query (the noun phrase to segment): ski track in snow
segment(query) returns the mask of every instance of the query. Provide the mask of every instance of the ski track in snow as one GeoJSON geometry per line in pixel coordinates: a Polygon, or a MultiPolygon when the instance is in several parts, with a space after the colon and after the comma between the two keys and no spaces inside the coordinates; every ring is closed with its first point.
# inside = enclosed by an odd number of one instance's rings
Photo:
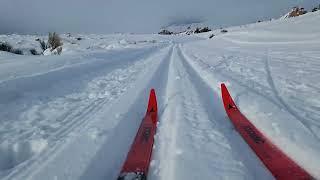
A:
{"type": "MultiPolygon", "coordinates": [[[[135,63],[135,60],[126,61],[116,63],[111,61],[105,63],[93,62],[94,66],[95,72],[91,72],[91,67],[86,64],[85,67],[86,71],[81,71],[83,64],[78,67],[65,68],[60,71],[54,71],[44,74],[21,79],[17,79],[1,83],[1,93],[8,96],[2,97],[2,102],[11,101],[14,103],[8,103],[0,111],[7,121],[3,121],[3,130],[12,128],[18,132],[3,133],[0,139],[13,142],[33,136],[34,132],[29,126],[36,126],[42,136],[50,136],[47,134],[41,134],[42,130],[54,133],[55,139],[59,133],[55,132],[58,129],[63,132],[60,128],[61,124],[64,126],[73,125],[73,121],[78,116],[82,116],[88,112],[92,111],[95,107],[99,105],[103,99],[104,99],[118,92],[113,92],[115,88],[130,76],[123,74],[122,67],[127,67],[135,63]],[[81,87],[81,83],[86,83],[86,80],[90,81],[85,90],[80,92],[69,93],[68,89],[72,92],[76,90],[72,89],[81,87]],[[9,109],[20,109],[22,113],[18,118],[15,113],[10,113],[9,109]],[[110,75],[106,76],[102,76],[91,80],[92,76],[96,76],[99,74],[108,72],[111,71],[110,75]],[[16,94],[11,90],[15,88],[29,93],[16,94]],[[76,76],[73,78],[68,78],[66,82],[58,80],[67,76],[76,76]],[[33,101],[29,99],[41,99],[33,104],[28,104],[33,101]],[[21,126],[21,121],[25,122],[25,126],[21,126]],[[75,86],[69,81],[75,81],[75,86]],[[48,84],[42,85],[46,80],[48,84]],[[11,121],[15,119],[22,119],[17,121],[11,121]],[[111,70],[111,66],[116,69],[111,70]],[[18,136],[13,136],[13,134],[18,134],[18,136]],[[100,66],[101,70],[96,69],[100,66]],[[40,101],[42,99],[48,101],[40,101]],[[72,71],[77,71],[76,74],[72,71]]],[[[139,60],[139,56],[135,59],[139,60]]]]}
{"type": "MultiPolygon", "coordinates": [[[[141,73],[146,73],[150,63],[154,63],[153,56],[153,49],[149,58],[147,53],[143,53],[143,57],[138,57],[136,62],[130,57],[130,63],[126,63],[115,69],[113,65],[113,70],[104,76],[100,76],[91,80],[85,90],[79,93],[68,94],[64,97],[59,97],[44,104],[40,103],[33,106],[21,115],[24,121],[25,126],[21,126],[19,120],[16,125],[20,133],[8,132],[13,133],[18,136],[13,136],[4,132],[2,137],[8,142],[3,143],[0,151],[8,157],[3,159],[1,163],[6,168],[10,169],[9,165],[14,166],[20,164],[4,179],[38,179],[32,176],[45,166],[43,162],[49,161],[64,148],[59,146],[67,146],[69,136],[71,140],[75,136],[79,136],[75,128],[81,129],[94,119],[92,116],[103,109],[109,104],[117,100],[123,93],[132,88],[132,83],[136,81],[137,75],[141,80],[141,73]],[[42,152],[38,155],[33,155],[32,148],[32,143],[36,141],[41,142],[50,150],[42,152]],[[6,144],[11,144],[7,141],[17,142],[22,141],[26,144],[14,144],[10,146],[6,146],[6,144]],[[29,125],[35,126],[36,131],[30,129],[29,125]],[[38,167],[36,171],[31,166],[38,167]],[[25,157],[20,157],[20,154],[25,155],[25,157]],[[31,173],[28,169],[35,171],[31,173]],[[41,168],[37,166],[41,163],[41,168]],[[14,176],[17,172],[18,177],[14,176]],[[28,160],[32,155],[33,157],[28,160]],[[21,171],[25,171],[23,174],[21,171]]],[[[101,130],[92,130],[92,136],[99,136],[101,130]]],[[[112,118],[119,119],[121,114],[114,116],[113,114],[112,118]]],[[[9,125],[15,126],[13,123],[9,125]]],[[[110,63],[105,64],[110,66],[110,63]]],[[[117,171],[112,172],[117,174],[117,171]]]]}
{"type": "Polygon", "coordinates": [[[225,112],[220,95],[220,83],[225,82],[240,109],[256,127],[300,165],[317,178],[320,178],[320,128],[319,39],[319,27],[297,28],[295,23],[315,24],[320,18],[319,13],[287,21],[277,21],[250,25],[242,29],[233,28],[226,34],[220,34],[209,40],[204,40],[201,36],[113,35],[103,37],[92,35],[86,37],[83,45],[71,43],[65,47],[71,50],[66,55],[45,57],[21,56],[0,53],[0,179],[9,180],[44,180],[76,179],[85,180],[116,179],[146,110],[149,90],[155,88],[158,100],[159,122],[148,176],[150,180],[239,179],[249,180],[260,179],[274,179],[268,171],[233,127],[225,112]],[[292,29],[292,33],[286,34],[287,29],[292,29]]]}
{"type": "Polygon", "coordinates": [[[272,179],[271,175],[263,166],[243,141],[233,129],[227,118],[217,94],[214,94],[211,90],[187,63],[182,54],[179,47],[177,45],[171,58],[171,63],[169,71],[169,79],[166,96],[166,103],[168,105],[164,113],[161,117],[157,137],[156,135],[154,157],[149,175],[151,179],[232,179],[255,179],[259,177],[261,179],[272,179]]]}
{"type": "MultiPolygon", "coordinates": [[[[223,49],[218,47],[212,52],[203,50],[199,51],[199,48],[207,49],[199,42],[198,50],[191,48],[187,43],[183,48],[188,57],[188,60],[205,81],[212,84],[216,84],[216,86],[211,86],[213,91],[220,92],[219,86],[220,82],[226,82],[229,86],[234,97],[237,103],[249,119],[292,158],[316,177],[319,177],[319,158],[318,153],[320,149],[319,143],[319,132],[318,134],[319,123],[317,120],[319,116],[316,105],[318,101],[309,99],[300,99],[298,95],[305,97],[305,91],[315,95],[319,92],[317,86],[318,82],[316,80],[313,85],[308,83],[302,84],[300,73],[290,72],[291,77],[285,76],[282,65],[289,69],[300,69],[295,66],[295,59],[302,58],[299,54],[298,58],[296,53],[291,53],[289,57],[285,58],[281,56],[284,50],[277,50],[270,53],[268,48],[259,49],[255,52],[251,51],[230,49],[223,49]],[[276,78],[272,72],[277,72],[276,78]],[[277,85],[281,87],[281,91],[278,90],[277,85]],[[297,106],[294,104],[303,104],[303,106],[297,106]],[[203,52],[200,56],[199,52],[203,52]],[[294,62],[290,62],[293,58],[294,62]],[[270,62],[273,66],[272,70],[270,62]],[[306,103],[309,100],[310,104],[306,103]]],[[[311,51],[310,62],[302,64],[303,68],[299,68],[308,75],[303,79],[309,77],[308,82],[312,82],[318,73],[311,73],[307,70],[319,66],[314,58],[316,51],[311,51]]],[[[229,44],[228,46],[234,46],[229,44]]]]}
{"type": "MultiPolygon", "coordinates": [[[[110,72],[103,70],[102,76],[94,73],[95,78],[88,81],[86,86],[83,90],[69,94],[65,92],[58,92],[50,97],[49,101],[37,102],[23,112],[20,118],[25,119],[25,129],[18,129],[21,133],[17,136],[9,138],[10,134],[4,134],[7,141],[16,142],[25,142],[30,144],[15,144],[8,146],[2,145],[2,151],[9,154],[9,159],[5,159],[1,164],[12,163],[14,170],[3,173],[3,179],[80,179],[116,179],[144,113],[149,89],[153,87],[157,92],[159,107],[159,127],[155,143],[153,157],[149,173],[150,179],[226,179],[253,179],[264,177],[264,179],[272,179],[269,173],[246,145],[239,135],[235,132],[224,111],[218,94],[213,93],[210,87],[192,67],[185,58],[179,44],[169,47],[151,49],[142,56],[138,56],[129,63],[116,63],[110,72]],[[32,151],[34,142],[41,150],[37,152],[32,151]],[[24,157],[19,157],[22,151],[27,151],[24,157]],[[35,128],[31,130],[30,123],[35,128]],[[18,152],[12,149],[18,147],[18,152]]],[[[41,84],[41,77],[46,80],[49,73],[57,73],[54,71],[38,75],[9,80],[3,83],[17,82],[22,78],[32,78],[33,82],[41,84]]],[[[67,70],[65,76],[71,71],[67,70]]],[[[20,127],[20,123],[15,126],[20,127]]]]}

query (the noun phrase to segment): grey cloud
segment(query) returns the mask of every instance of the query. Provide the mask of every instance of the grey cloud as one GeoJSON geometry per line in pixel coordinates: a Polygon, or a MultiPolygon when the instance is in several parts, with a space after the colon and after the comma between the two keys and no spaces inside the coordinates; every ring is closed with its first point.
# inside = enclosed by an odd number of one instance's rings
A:
{"type": "Polygon", "coordinates": [[[266,19],[270,17],[278,17],[287,12],[292,6],[301,5],[310,8],[319,2],[319,0],[160,0],[69,0],[0,0],[0,33],[10,33],[14,32],[21,33],[46,33],[50,31],[67,32],[101,33],[124,32],[147,33],[156,32],[162,27],[171,24],[205,21],[211,25],[219,26],[236,25],[253,22],[259,19],[266,19]]]}

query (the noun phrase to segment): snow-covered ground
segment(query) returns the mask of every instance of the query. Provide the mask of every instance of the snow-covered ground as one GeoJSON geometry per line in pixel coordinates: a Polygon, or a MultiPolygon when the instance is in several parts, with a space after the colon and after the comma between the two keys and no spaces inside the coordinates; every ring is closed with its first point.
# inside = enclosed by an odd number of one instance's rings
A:
{"type": "MultiPolygon", "coordinates": [[[[222,34],[217,31],[195,36],[179,35],[170,36],[123,34],[107,35],[63,35],[64,49],[61,56],[19,56],[0,51],[0,179],[11,180],[29,179],[35,180],[86,179],[116,179],[145,111],[150,88],[156,88],[159,107],[159,122],[150,169],[148,177],[152,180],[238,179],[273,179],[272,176],[234,129],[223,108],[219,87],[221,82],[227,83],[231,93],[242,112],[267,136],[293,159],[315,177],[320,179],[320,28],[317,24],[320,20],[320,12],[290,19],[280,20],[230,28],[228,33],[222,34]],[[212,33],[218,34],[211,39],[206,38],[212,33]]],[[[15,47],[25,49],[37,47],[36,36],[8,35],[0,35],[0,41],[7,41],[15,47]]]]}

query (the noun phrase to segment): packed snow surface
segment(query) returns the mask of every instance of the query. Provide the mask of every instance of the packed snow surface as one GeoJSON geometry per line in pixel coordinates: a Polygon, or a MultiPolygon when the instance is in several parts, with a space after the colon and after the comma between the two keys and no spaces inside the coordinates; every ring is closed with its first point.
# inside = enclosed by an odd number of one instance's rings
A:
{"type": "MultiPolygon", "coordinates": [[[[320,28],[320,13],[311,13],[300,17],[229,28],[227,33],[221,34],[219,30],[199,35],[180,35],[170,36],[125,34],[105,35],[63,35],[64,48],[61,56],[49,56],[15,55],[0,51],[0,179],[11,180],[110,179],[116,179],[145,112],[150,88],[156,88],[159,110],[159,121],[148,178],[154,180],[235,179],[273,179],[272,176],[233,127],[224,110],[220,92],[220,82],[226,83],[240,110],[254,125],[303,168],[316,178],[320,178],[320,28]],[[211,39],[207,39],[211,33],[217,34],[211,39]]],[[[26,49],[37,46],[36,36],[0,35],[0,40],[9,42],[15,47],[26,49]]]]}

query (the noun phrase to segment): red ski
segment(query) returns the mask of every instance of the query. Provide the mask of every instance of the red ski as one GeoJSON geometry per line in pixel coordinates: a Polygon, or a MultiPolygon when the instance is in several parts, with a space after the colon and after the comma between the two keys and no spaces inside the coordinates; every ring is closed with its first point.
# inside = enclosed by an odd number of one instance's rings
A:
{"type": "Polygon", "coordinates": [[[149,102],[146,114],[142,121],[133,143],[129,152],[126,160],[119,175],[118,180],[146,180],[149,166],[151,158],[154,140],[154,136],[156,132],[158,118],[157,103],[155,91],[153,88],[150,92],[149,102]]]}
{"type": "Polygon", "coordinates": [[[228,116],[234,125],[236,129],[247,143],[273,175],[277,179],[288,180],[292,180],[313,179],[312,176],[298,165],[261,133],[244,115],[240,112],[229,93],[225,85],[226,84],[221,84],[222,97],[224,105],[226,111],[228,116]]]}

